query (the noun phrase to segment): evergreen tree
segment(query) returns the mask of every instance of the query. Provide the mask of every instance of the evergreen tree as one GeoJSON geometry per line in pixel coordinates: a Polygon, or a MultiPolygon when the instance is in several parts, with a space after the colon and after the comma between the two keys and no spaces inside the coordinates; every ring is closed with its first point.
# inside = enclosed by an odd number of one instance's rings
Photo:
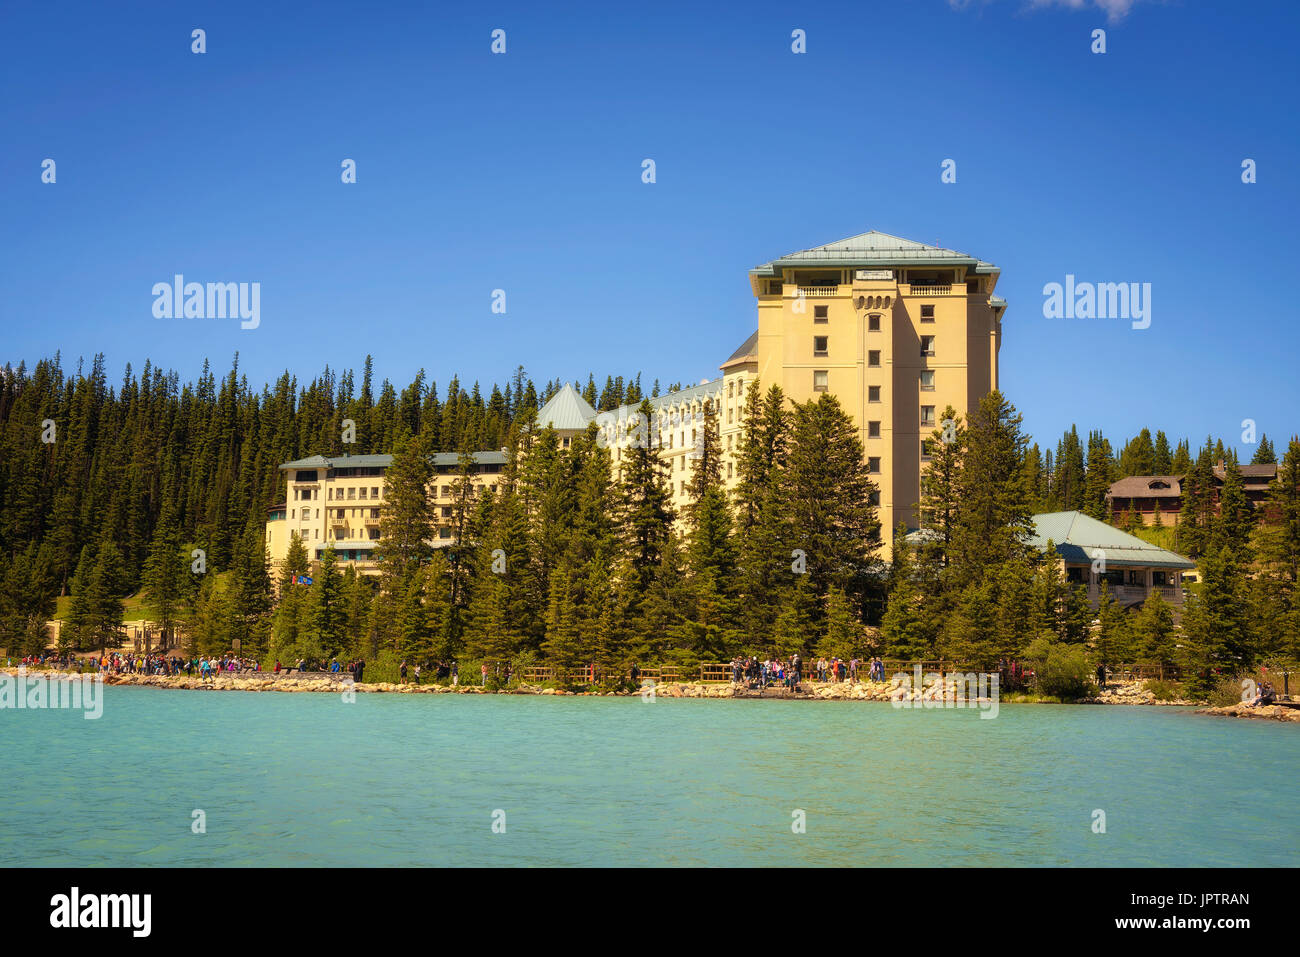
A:
{"type": "Polygon", "coordinates": [[[301,629],[294,652],[297,656],[311,661],[324,662],[341,654],[346,644],[345,625],[345,607],[343,591],[343,576],[338,567],[336,553],[334,547],[325,547],[311,584],[308,588],[305,612],[305,627],[301,629]]]}
{"type": "Polygon", "coordinates": [[[1148,667],[1159,668],[1162,677],[1174,666],[1176,659],[1175,625],[1172,607],[1164,599],[1158,590],[1152,590],[1144,602],[1141,610],[1133,624],[1133,644],[1140,664],[1148,667]]]}
{"type": "Polygon", "coordinates": [[[901,522],[895,534],[891,551],[890,586],[887,606],[881,622],[881,632],[887,654],[905,661],[926,659],[932,652],[933,636],[927,625],[914,579],[911,549],[906,539],[906,526],[901,522]]]}
{"type": "Polygon", "coordinates": [[[1250,464],[1254,465],[1267,464],[1277,464],[1276,454],[1272,444],[1266,435],[1262,434],[1250,464]]]}
{"type": "Polygon", "coordinates": [[[859,616],[868,592],[874,585],[877,569],[875,555],[882,541],[874,504],[877,493],[863,458],[863,450],[856,427],[833,395],[823,392],[817,399],[794,407],[788,463],[781,475],[779,489],[786,515],[786,526],[790,546],[805,553],[809,583],[818,602],[823,602],[832,585],[846,591],[859,616]]]}
{"type": "Polygon", "coordinates": [[[164,648],[171,640],[183,612],[185,581],[189,571],[175,527],[167,521],[159,524],[150,548],[143,576],[143,594],[152,615],[160,630],[164,648]]]}
{"type": "Polygon", "coordinates": [[[425,437],[407,434],[400,436],[385,476],[385,506],[381,514],[380,526],[381,538],[376,553],[388,587],[404,591],[416,571],[430,557],[434,535],[434,507],[428,491],[435,478],[430,451],[425,437]]]}
{"type": "Polygon", "coordinates": [[[1163,431],[1157,431],[1154,448],[1151,474],[1167,475],[1172,473],[1172,455],[1167,437],[1163,431]]]}
{"type": "MultiPolygon", "coordinates": [[[[1113,478],[1114,465],[1110,445],[1100,431],[1089,432],[1088,448],[1083,507],[1084,513],[1099,520],[1105,520],[1108,516],[1107,494],[1113,478]]],[[[1143,463],[1149,466],[1152,455],[1149,449],[1144,449],[1142,453],[1143,463]]],[[[1149,432],[1146,439],[1149,446],[1149,432]]]]}
{"type": "Polygon", "coordinates": [[[1034,529],[1024,482],[1023,461],[1027,442],[1021,430],[1022,417],[998,391],[985,396],[968,423],[967,452],[963,460],[958,487],[959,508],[953,531],[953,564],[957,582],[963,585],[983,578],[987,570],[1004,562],[1022,560],[1029,550],[1026,541],[1034,529]]]}

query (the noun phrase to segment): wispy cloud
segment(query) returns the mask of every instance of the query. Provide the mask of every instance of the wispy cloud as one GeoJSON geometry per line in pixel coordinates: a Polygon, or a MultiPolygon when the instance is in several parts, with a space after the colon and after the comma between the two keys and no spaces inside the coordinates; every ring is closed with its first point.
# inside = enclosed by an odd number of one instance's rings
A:
{"type": "MultiPolygon", "coordinates": [[[[1074,10],[1099,9],[1105,13],[1109,22],[1114,23],[1124,18],[1139,0],[1024,0],[1028,8],[1063,7],[1074,10]]],[[[959,10],[988,5],[994,0],[947,0],[951,8],[959,10]]]]}

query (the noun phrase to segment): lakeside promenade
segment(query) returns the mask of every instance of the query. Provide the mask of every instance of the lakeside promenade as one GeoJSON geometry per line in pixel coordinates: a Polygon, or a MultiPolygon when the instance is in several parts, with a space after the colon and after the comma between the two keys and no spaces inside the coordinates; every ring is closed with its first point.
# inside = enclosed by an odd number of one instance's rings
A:
{"type": "MultiPolygon", "coordinates": [[[[944,707],[944,697],[956,694],[956,684],[945,681],[941,687],[901,692],[893,681],[802,681],[796,688],[774,687],[753,690],[735,682],[647,681],[639,688],[615,691],[572,691],[525,682],[491,690],[477,685],[418,684],[380,681],[355,683],[348,675],[326,672],[282,673],[264,672],[220,673],[210,677],[133,673],[111,673],[103,676],[103,684],[180,690],[352,694],[526,695],[568,697],[627,697],[683,699],[772,699],[819,701],[860,701],[903,704],[915,707],[944,707]]],[[[1300,710],[1279,705],[1252,707],[1240,703],[1225,707],[1206,707],[1204,701],[1158,699],[1144,678],[1111,683],[1096,696],[1069,703],[1084,705],[1104,705],[1198,707],[1198,713],[1232,717],[1244,717],[1300,723],[1300,710]]],[[[0,674],[32,678],[46,676],[55,680],[76,677],[76,673],[4,666],[0,674]]],[[[1002,703],[1042,703],[1038,697],[1013,693],[1002,696],[1002,703]]],[[[980,702],[972,701],[968,705],[973,711],[980,702]]]]}

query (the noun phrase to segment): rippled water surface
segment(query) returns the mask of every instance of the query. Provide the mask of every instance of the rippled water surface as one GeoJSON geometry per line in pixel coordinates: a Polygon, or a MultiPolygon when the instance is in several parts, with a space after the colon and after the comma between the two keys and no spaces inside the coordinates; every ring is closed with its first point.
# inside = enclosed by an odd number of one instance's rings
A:
{"type": "Polygon", "coordinates": [[[0,710],[0,864],[9,865],[1133,865],[1290,865],[1300,828],[1294,785],[1300,762],[1300,728],[1270,722],[1209,718],[1176,708],[1004,705],[995,721],[971,711],[903,711],[878,703],[521,697],[360,695],[349,705],[337,695],[184,691],[106,687],[103,718],[90,721],[71,711],[0,710]],[[191,833],[194,810],[206,812],[206,834],[191,833]],[[806,812],[806,834],[791,833],[794,810],[806,812]],[[1105,811],[1106,834],[1093,833],[1094,810],[1105,811]],[[491,830],[496,810],[505,811],[505,834],[491,830]]]}

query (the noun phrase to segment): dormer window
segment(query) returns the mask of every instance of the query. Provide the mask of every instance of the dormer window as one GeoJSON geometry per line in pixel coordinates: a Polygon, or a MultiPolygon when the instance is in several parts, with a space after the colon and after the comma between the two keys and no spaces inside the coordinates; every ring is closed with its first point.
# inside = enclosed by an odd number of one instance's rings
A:
{"type": "Polygon", "coordinates": [[[1149,489],[1155,490],[1164,489],[1169,489],[1170,487],[1169,483],[1159,480],[1149,482],[1149,489]]]}

